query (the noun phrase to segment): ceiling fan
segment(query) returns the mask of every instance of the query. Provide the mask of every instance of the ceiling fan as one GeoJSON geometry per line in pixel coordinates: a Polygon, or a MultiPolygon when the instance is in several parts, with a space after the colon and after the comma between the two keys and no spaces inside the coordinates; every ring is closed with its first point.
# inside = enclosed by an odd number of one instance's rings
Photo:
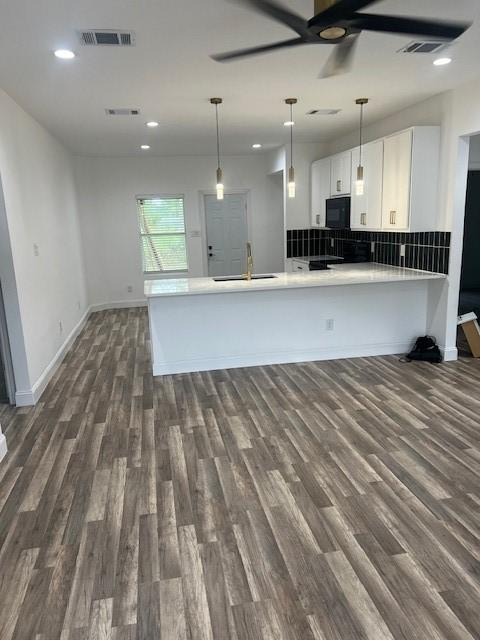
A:
{"type": "Polygon", "coordinates": [[[296,32],[297,37],[269,44],[229,52],[210,56],[216,61],[225,62],[240,58],[305,44],[331,44],[338,45],[330,56],[319,77],[327,77],[348,71],[359,34],[364,30],[385,32],[397,34],[419,35],[447,41],[455,40],[472,24],[366,13],[358,11],[378,0],[314,0],[316,14],[308,21],[273,0],[235,0],[279,22],[296,32]]]}

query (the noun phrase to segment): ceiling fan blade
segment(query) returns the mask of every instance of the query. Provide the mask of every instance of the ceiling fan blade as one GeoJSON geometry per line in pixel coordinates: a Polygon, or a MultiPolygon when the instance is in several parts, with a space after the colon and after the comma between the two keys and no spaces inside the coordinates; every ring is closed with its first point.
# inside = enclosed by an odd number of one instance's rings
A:
{"type": "Polygon", "coordinates": [[[351,17],[352,14],[368,5],[378,2],[378,0],[338,0],[337,2],[329,7],[325,10],[317,14],[312,18],[308,22],[309,27],[316,26],[320,24],[328,24],[338,19],[345,19],[351,17]]]}
{"type": "Polygon", "coordinates": [[[253,9],[270,17],[284,25],[290,28],[297,33],[302,36],[308,37],[310,35],[308,31],[308,21],[301,16],[292,12],[283,6],[272,0],[235,0],[237,3],[252,7],[253,9]]]}
{"type": "Polygon", "coordinates": [[[361,13],[355,19],[355,26],[362,30],[370,30],[384,32],[414,35],[431,36],[447,40],[452,40],[458,37],[470,27],[472,23],[460,23],[431,20],[380,15],[361,13]]]}
{"type": "Polygon", "coordinates": [[[358,39],[359,34],[357,33],[346,37],[342,42],[334,46],[334,50],[329,57],[318,78],[326,78],[344,73],[346,73],[350,68],[356,43],[358,39]]]}
{"type": "Polygon", "coordinates": [[[226,62],[243,57],[245,57],[262,54],[274,50],[305,44],[305,41],[301,38],[295,38],[270,44],[254,47],[242,49],[224,53],[211,55],[211,58],[219,62],[226,62]]]}

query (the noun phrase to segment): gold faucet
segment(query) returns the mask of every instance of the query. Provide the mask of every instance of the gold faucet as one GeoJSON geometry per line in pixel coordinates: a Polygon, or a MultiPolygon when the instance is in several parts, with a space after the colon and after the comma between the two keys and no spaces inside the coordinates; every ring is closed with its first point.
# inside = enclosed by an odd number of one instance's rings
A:
{"type": "Polygon", "coordinates": [[[250,242],[246,242],[247,258],[247,273],[244,274],[244,276],[247,280],[251,280],[252,278],[253,264],[252,247],[250,242]]]}

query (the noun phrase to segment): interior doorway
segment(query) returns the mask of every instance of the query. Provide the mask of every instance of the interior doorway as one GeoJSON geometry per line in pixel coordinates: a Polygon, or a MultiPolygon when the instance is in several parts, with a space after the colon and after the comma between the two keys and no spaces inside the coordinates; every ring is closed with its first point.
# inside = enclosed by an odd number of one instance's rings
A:
{"type": "MultiPolygon", "coordinates": [[[[480,253],[479,249],[480,233],[480,135],[470,137],[469,163],[466,194],[463,245],[458,314],[463,315],[473,312],[480,318],[480,253]]],[[[462,355],[470,355],[470,351],[466,342],[463,332],[459,329],[457,339],[457,346],[462,355]]]]}
{"type": "Polygon", "coordinates": [[[247,218],[247,197],[245,193],[225,194],[224,200],[217,200],[216,195],[205,195],[205,208],[206,230],[208,265],[208,275],[214,277],[221,276],[240,275],[246,271],[246,244],[248,239],[247,218]]]}
{"type": "Polygon", "coordinates": [[[0,281],[0,404],[15,404],[15,384],[8,333],[4,305],[1,283],[0,281]]]}

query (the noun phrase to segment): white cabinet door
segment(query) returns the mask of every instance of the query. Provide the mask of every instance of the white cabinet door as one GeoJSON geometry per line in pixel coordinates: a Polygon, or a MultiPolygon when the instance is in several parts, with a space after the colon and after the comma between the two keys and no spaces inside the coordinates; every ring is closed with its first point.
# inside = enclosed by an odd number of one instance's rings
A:
{"type": "Polygon", "coordinates": [[[347,151],[331,157],[331,170],[330,193],[332,197],[349,194],[351,187],[351,151],[347,151]]]}
{"type": "Polygon", "coordinates": [[[326,207],[326,201],[330,196],[330,171],[331,165],[330,158],[325,158],[313,162],[311,168],[311,224],[315,227],[325,227],[326,207]]]}
{"type": "Polygon", "coordinates": [[[357,168],[360,162],[360,151],[358,147],[352,151],[352,170],[351,221],[351,229],[368,230],[380,230],[382,225],[382,202],[383,180],[383,140],[378,140],[367,144],[362,147],[362,156],[361,161],[364,168],[364,185],[363,194],[357,195],[355,186],[356,180],[357,168]]]}
{"type": "Polygon", "coordinates": [[[412,162],[412,129],[384,138],[383,185],[382,208],[382,228],[392,230],[405,230],[409,228],[411,178],[412,162]]]}

